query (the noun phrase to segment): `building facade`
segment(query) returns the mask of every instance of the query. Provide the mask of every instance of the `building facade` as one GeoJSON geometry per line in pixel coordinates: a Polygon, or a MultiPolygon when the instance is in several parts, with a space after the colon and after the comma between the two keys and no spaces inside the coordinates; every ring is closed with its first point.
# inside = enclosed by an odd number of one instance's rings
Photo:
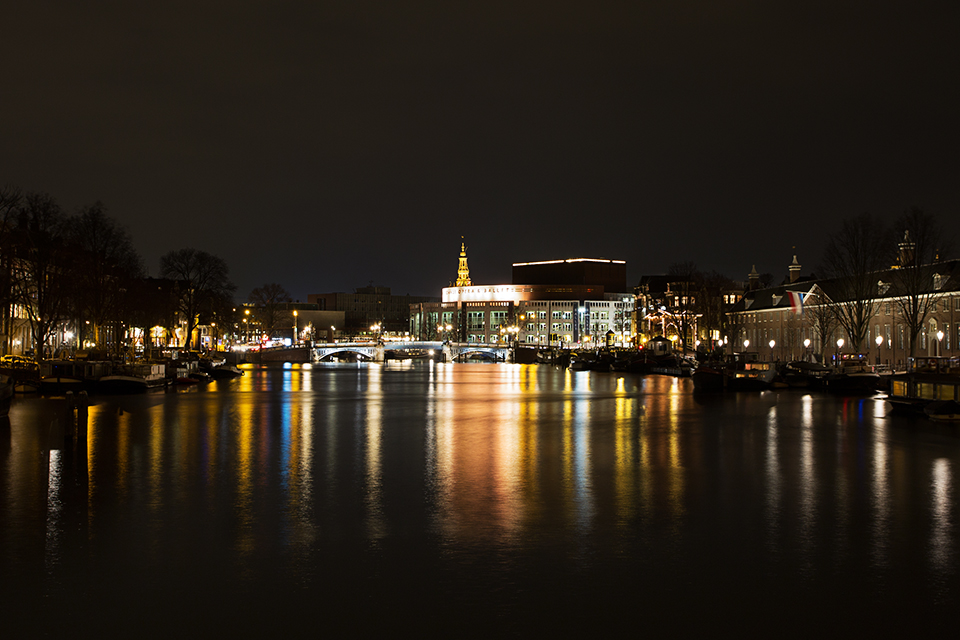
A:
{"type": "MultiPolygon", "coordinates": [[[[805,281],[798,279],[776,287],[749,290],[728,314],[733,331],[730,339],[733,349],[756,351],[780,360],[803,359],[816,355],[828,361],[838,353],[852,351],[852,338],[836,318],[838,305],[851,304],[840,281],[827,279],[805,281]]],[[[869,314],[859,352],[870,357],[871,362],[903,368],[911,354],[911,329],[902,312],[913,300],[922,310],[923,323],[917,335],[915,354],[919,356],[957,356],[960,336],[960,261],[953,260],[921,267],[923,285],[912,291],[906,291],[897,268],[875,273],[873,294],[867,307],[869,314]]]]}
{"type": "Polygon", "coordinates": [[[410,335],[420,340],[447,340],[472,343],[499,344],[516,342],[529,345],[574,347],[612,342],[621,345],[632,343],[635,332],[633,324],[634,295],[620,291],[607,291],[604,284],[588,282],[590,273],[606,277],[606,284],[616,289],[626,289],[624,262],[601,259],[576,259],[514,264],[514,277],[541,278],[550,282],[528,282],[492,285],[474,285],[469,277],[465,246],[461,245],[457,285],[442,289],[441,302],[413,304],[410,311],[410,335]],[[557,282],[558,274],[568,273],[580,282],[557,282]]]}

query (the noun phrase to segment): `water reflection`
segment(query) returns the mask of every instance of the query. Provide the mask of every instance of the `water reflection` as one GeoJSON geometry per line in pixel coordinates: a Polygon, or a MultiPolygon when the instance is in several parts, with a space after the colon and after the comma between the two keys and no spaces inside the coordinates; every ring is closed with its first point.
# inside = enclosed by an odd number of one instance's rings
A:
{"type": "Polygon", "coordinates": [[[952,478],[950,461],[944,458],[935,459],[932,469],[932,500],[931,509],[932,521],[930,551],[930,560],[933,570],[940,575],[948,574],[951,568],[953,552],[952,523],[952,478]]]}
{"type": "MultiPolygon", "coordinates": [[[[437,584],[448,584],[461,570],[505,586],[540,579],[561,581],[588,574],[596,590],[610,571],[632,589],[700,597],[692,583],[721,584],[735,571],[757,586],[753,598],[765,598],[764,584],[799,592],[839,576],[862,592],[876,583],[895,593],[907,567],[921,574],[905,580],[920,594],[936,579],[938,599],[955,597],[957,528],[952,471],[960,456],[956,435],[888,416],[880,401],[790,392],[695,398],[689,380],[580,372],[533,365],[390,364],[252,369],[243,378],[192,392],[103,399],[92,407],[85,450],[47,450],[41,460],[33,423],[43,415],[43,400],[18,403],[3,458],[6,497],[0,517],[5,568],[31,549],[21,542],[37,529],[45,531],[35,563],[60,580],[71,566],[87,571],[110,559],[119,584],[129,584],[139,572],[157,573],[163,586],[179,582],[193,564],[203,569],[207,586],[229,591],[269,583],[278,588],[319,589],[328,584],[330,567],[360,567],[358,575],[409,574],[432,566],[437,584]]],[[[358,577],[353,594],[365,593],[371,583],[358,577]]],[[[398,578],[387,590],[404,588],[398,578]]]]}

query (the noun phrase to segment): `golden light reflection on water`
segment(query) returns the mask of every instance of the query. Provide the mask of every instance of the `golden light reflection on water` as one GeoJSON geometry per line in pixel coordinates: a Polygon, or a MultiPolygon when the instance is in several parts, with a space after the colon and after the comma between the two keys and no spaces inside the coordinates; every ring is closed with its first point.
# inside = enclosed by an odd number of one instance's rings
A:
{"type": "Polygon", "coordinates": [[[382,447],[381,443],[384,418],[382,411],[383,407],[382,368],[378,365],[372,365],[367,369],[368,375],[366,393],[366,418],[364,427],[366,462],[366,480],[365,497],[367,512],[367,526],[369,538],[374,541],[382,539],[387,532],[382,510],[383,487],[382,482],[382,447]]]}
{"type": "MultiPolygon", "coordinates": [[[[318,538],[348,512],[362,513],[357,529],[374,547],[403,529],[397,514],[427,505],[431,527],[448,545],[522,545],[530,532],[558,532],[581,539],[603,527],[638,527],[650,522],[667,523],[674,534],[682,533],[707,495],[719,500],[755,498],[760,535],[770,553],[795,555],[801,573],[823,553],[868,548],[876,567],[892,566],[896,549],[891,523],[921,511],[928,520],[923,534],[931,568],[948,572],[956,568],[952,458],[940,457],[923,466],[923,490],[911,486],[917,453],[902,442],[903,429],[889,419],[878,401],[829,399],[811,394],[745,395],[698,403],[687,381],[661,377],[616,376],[523,365],[465,365],[433,363],[420,367],[292,368],[270,372],[253,372],[226,385],[196,393],[159,395],[138,401],[112,400],[91,406],[86,458],[90,479],[86,497],[92,532],[105,500],[117,500],[158,520],[199,490],[204,506],[214,512],[227,502],[236,525],[225,544],[242,560],[254,557],[263,544],[263,514],[280,513],[287,542],[305,559],[318,538]],[[392,506],[410,473],[423,473],[423,494],[392,506]],[[352,499],[351,489],[362,488],[362,504],[332,508],[352,499]]],[[[62,466],[57,453],[46,470],[52,543],[63,529],[56,507],[62,466]]]]}
{"type": "MultiPolygon", "coordinates": [[[[256,431],[257,418],[256,411],[258,405],[241,398],[234,410],[237,414],[236,425],[236,448],[237,456],[234,471],[236,482],[234,496],[235,503],[234,508],[238,521],[236,547],[240,556],[248,556],[254,549],[253,526],[254,522],[253,501],[255,487],[253,478],[255,463],[254,457],[257,444],[260,440],[256,431]]],[[[241,388],[252,389],[253,384],[245,385],[241,384],[241,388]]]]}
{"type": "Polygon", "coordinates": [[[635,516],[637,505],[635,470],[636,466],[635,454],[636,422],[636,399],[627,391],[625,378],[619,376],[616,387],[615,410],[615,471],[616,507],[621,522],[628,522],[635,516]]]}

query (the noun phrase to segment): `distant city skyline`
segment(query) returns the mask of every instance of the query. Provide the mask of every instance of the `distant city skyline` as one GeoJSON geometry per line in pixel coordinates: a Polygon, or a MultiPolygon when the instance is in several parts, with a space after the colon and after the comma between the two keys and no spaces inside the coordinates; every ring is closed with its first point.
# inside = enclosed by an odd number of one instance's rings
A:
{"type": "Polygon", "coordinates": [[[753,266],[778,278],[796,254],[805,274],[817,269],[826,237],[845,218],[867,211],[889,220],[914,205],[940,217],[949,235],[960,236],[960,129],[955,122],[960,111],[960,56],[954,44],[960,6],[947,3],[823,2],[730,5],[713,3],[545,3],[523,0],[509,3],[398,5],[378,2],[339,6],[292,2],[279,7],[236,1],[226,13],[217,5],[115,6],[99,10],[28,2],[11,10],[0,65],[8,89],[0,103],[0,184],[49,193],[68,211],[102,200],[108,214],[127,227],[152,276],[165,252],[191,246],[224,258],[241,301],[256,287],[276,281],[300,301],[313,294],[383,284],[399,294],[434,295],[456,278],[460,236],[465,237],[474,283],[509,282],[512,263],[576,256],[625,259],[630,282],[688,260],[741,281],[753,266]]]}

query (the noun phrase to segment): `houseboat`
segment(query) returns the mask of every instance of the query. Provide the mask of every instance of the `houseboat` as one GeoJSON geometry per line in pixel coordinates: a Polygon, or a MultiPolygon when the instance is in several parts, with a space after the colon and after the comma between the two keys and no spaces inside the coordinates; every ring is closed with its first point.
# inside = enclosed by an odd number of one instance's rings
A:
{"type": "Polygon", "coordinates": [[[908,360],[908,372],[890,376],[888,399],[895,411],[923,413],[933,418],[953,414],[949,412],[943,413],[941,409],[952,406],[938,403],[960,402],[960,357],[919,357],[908,360]]]}

